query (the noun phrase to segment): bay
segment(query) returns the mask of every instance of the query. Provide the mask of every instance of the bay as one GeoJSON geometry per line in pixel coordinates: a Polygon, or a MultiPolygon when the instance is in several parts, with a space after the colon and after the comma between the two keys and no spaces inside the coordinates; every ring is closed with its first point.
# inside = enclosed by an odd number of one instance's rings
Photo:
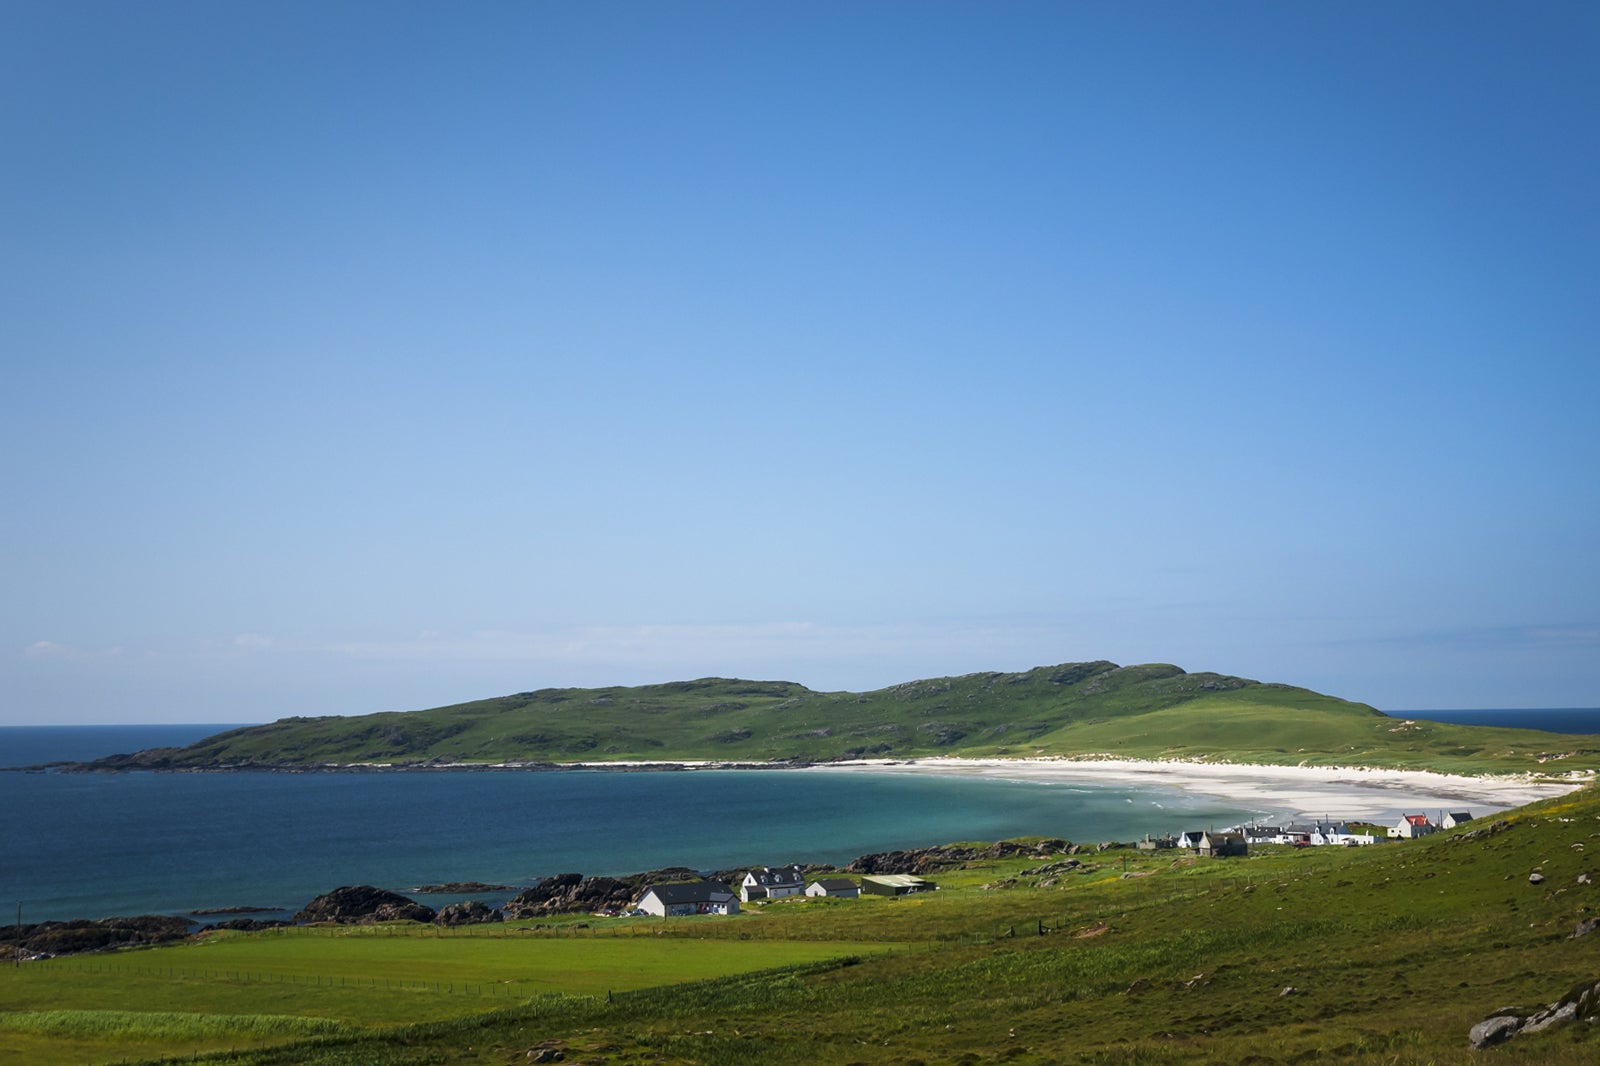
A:
{"type": "MultiPolygon", "coordinates": [[[[196,909],[250,905],[284,918],[323,891],[363,882],[405,892],[436,906],[465,896],[412,894],[416,885],[472,880],[523,887],[553,873],[620,874],[678,865],[704,870],[793,862],[844,863],[863,853],[960,841],[1043,835],[1097,842],[1236,822],[1271,813],[1163,787],[1119,787],[912,775],[883,775],[797,771],[112,774],[0,773],[0,916],[20,903],[26,922],[147,913],[191,914],[196,909]]],[[[34,765],[193,742],[234,725],[167,725],[0,728],[0,766],[34,765]]],[[[1402,717],[1600,734],[1600,709],[1391,711],[1402,717]]]]}
{"type": "MultiPolygon", "coordinates": [[[[262,907],[268,916],[286,916],[319,894],[346,884],[372,884],[401,891],[435,906],[466,895],[420,895],[409,891],[418,885],[471,880],[522,887],[554,873],[621,874],[677,865],[703,870],[795,862],[843,863],[865,853],[951,842],[1042,835],[1092,842],[1232,823],[1263,813],[1167,787],[1106,787],[914,775],[879,775],[819,770],[673,771],[669,772],[135,773],[108,774],[0,772],[0,915],[20,902],[24,922],[243,906],[262,907]]],[[[477,894],[494,903],[502,894],[477,894]]]]}

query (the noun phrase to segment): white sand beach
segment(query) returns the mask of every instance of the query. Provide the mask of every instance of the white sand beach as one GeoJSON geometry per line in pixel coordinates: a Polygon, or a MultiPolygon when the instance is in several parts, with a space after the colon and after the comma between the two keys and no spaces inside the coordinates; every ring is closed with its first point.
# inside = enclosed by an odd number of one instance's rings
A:
{"type": "Polygon", "coordinates": [[[1023,781],[1139,786],[1167,786],[1226,799],[1245,808],[1296,818],[1329,817],[1382,823],[1397,822],[1402,814],[1465,810],[1478,817],[1576,790],[1591,780],[1587,774],[1535,778],[1529,775],[1458,776],[1432,772],[1346,767],[1277,766],[1180,761],[1149,761],[1083,758],[974,759],[949,757],[906,761],[866,760],[815,767],[818,771],[978,776],[1023,781]]]}

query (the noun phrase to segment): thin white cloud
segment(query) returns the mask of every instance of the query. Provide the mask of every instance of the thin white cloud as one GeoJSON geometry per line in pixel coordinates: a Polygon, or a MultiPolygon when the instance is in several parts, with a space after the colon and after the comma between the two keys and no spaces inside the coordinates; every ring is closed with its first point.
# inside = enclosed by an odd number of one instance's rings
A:
{"type": "Polygon", "coordinates": [[[102,648],[87,648],[46,640],[39,640],[22,648],[22,656],[31,659],[80,661],[118,657],[124,655],[124,648],[120,645],[102,648]]]}

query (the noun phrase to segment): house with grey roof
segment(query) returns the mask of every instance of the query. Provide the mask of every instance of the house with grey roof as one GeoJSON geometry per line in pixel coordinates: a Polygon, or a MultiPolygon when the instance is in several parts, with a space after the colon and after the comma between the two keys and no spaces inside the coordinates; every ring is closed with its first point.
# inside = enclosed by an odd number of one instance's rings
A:
{"type": "Polygon", "coordinates": [[[1234,831],[1208,831],[1202,835],[1198,849],[1200,854],[1216,857],[1241,856],[1248,854],[1248,845],[1243,833],[1234,831]]]}
{"type": "Polygon", "coordinates": [[[803,894],[806,890],[805,874],[799,865],[792,865],[778,868],[763,867],[749,870],[741,883],[740,898],[745,902],[760,899],[775,899],[803,894]]]}
{"type": "Polygon", "coordinates": [[[860,894],[860,887],[856,882],[848,878],[832,877],[817,878],[807,886],[805,894],[810,897],[857,898],[860,894]]]}
{"type": "Polygon", "coordinates": [[[726,883],[710,880],[652,885],[645,889],[633,906],[638,910],[661,917],[705,914],[735,914],[739,912],[739,899],[726,883]]]}

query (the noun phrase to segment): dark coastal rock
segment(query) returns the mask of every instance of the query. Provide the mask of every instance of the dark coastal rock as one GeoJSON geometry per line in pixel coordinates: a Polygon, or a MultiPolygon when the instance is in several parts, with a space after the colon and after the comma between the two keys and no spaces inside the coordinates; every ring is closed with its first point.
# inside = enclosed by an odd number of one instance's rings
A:
{"type": "Polygon", "coordinates": [[[56,921],[0,927],[0,957],[30,959],[161,943],[185,938],[190,933],[191,923],[183,918],[150,915],[133,917],[112,917],[95,920],[56,921]]]}
{"type": "Polygon", "coordinates": [[[500,922],[504,920],[503,913],[475,899],[448,904],[441,908],[433,920],[435,924],[446,926],[456,926],[500,922]]]}
{"type": "Polygon", "coordinates": [[[513,919],[542,917],[560,913],[590,913],[601,910],[626,908],[632,900],[634,890],[621,880],[608,877],[585,877],[578,873],[565,873],[550,877],[511,898],[504,907],[505,916],[513,919]]]}
{"type": "Polygon", "coordinates": [[[405,920],[431,923],[436,914],[434,910],[397,893],[367,885],[342,887],[315,898],[293,916],[296,922],[332,922],[340,924],[371,924],[376,922],[405,920]]]}
{"type": "Polygon", "coordinates": [[[908,874],[921,875],[960,867],[971,862],[1001,858],[1030,857],[1042,858],[1070,852],[1072,845],[1061,839],[1047,839],[1034,843],[1003,841],[985,846],[945,845],[865,855],[857,858],[845,868],[847,872],[862,874],[908,874]]]}
{"type": "Polygon", "coordinates": [[[287,926],[293,923],[280,919],[269,919],[237,918],[224,920],[207,925],[204,931],[219,930],[250,931],[256,931],[287,926]]]}
{"type": "Polygon", "coordinates": [[[422,923],[432,922],[438,913],[433,908],[408,900],[403,902],[387,903],[381,905],[367,917],[359,920],[359,924],[371,924],[394,921],[412,921],[422,923]]]}
{"type": "Polygon", "coordinates": [[[657,883],[699,879],[699,872],[683,867],[673,867],[614,878],[601,876],[586,877],[578,873],[565,873],[551,876],[512,897],[503,907],[507,919],[535,918],[564,913],[594,913],[626,910],[645,887],[657,883]]]}

